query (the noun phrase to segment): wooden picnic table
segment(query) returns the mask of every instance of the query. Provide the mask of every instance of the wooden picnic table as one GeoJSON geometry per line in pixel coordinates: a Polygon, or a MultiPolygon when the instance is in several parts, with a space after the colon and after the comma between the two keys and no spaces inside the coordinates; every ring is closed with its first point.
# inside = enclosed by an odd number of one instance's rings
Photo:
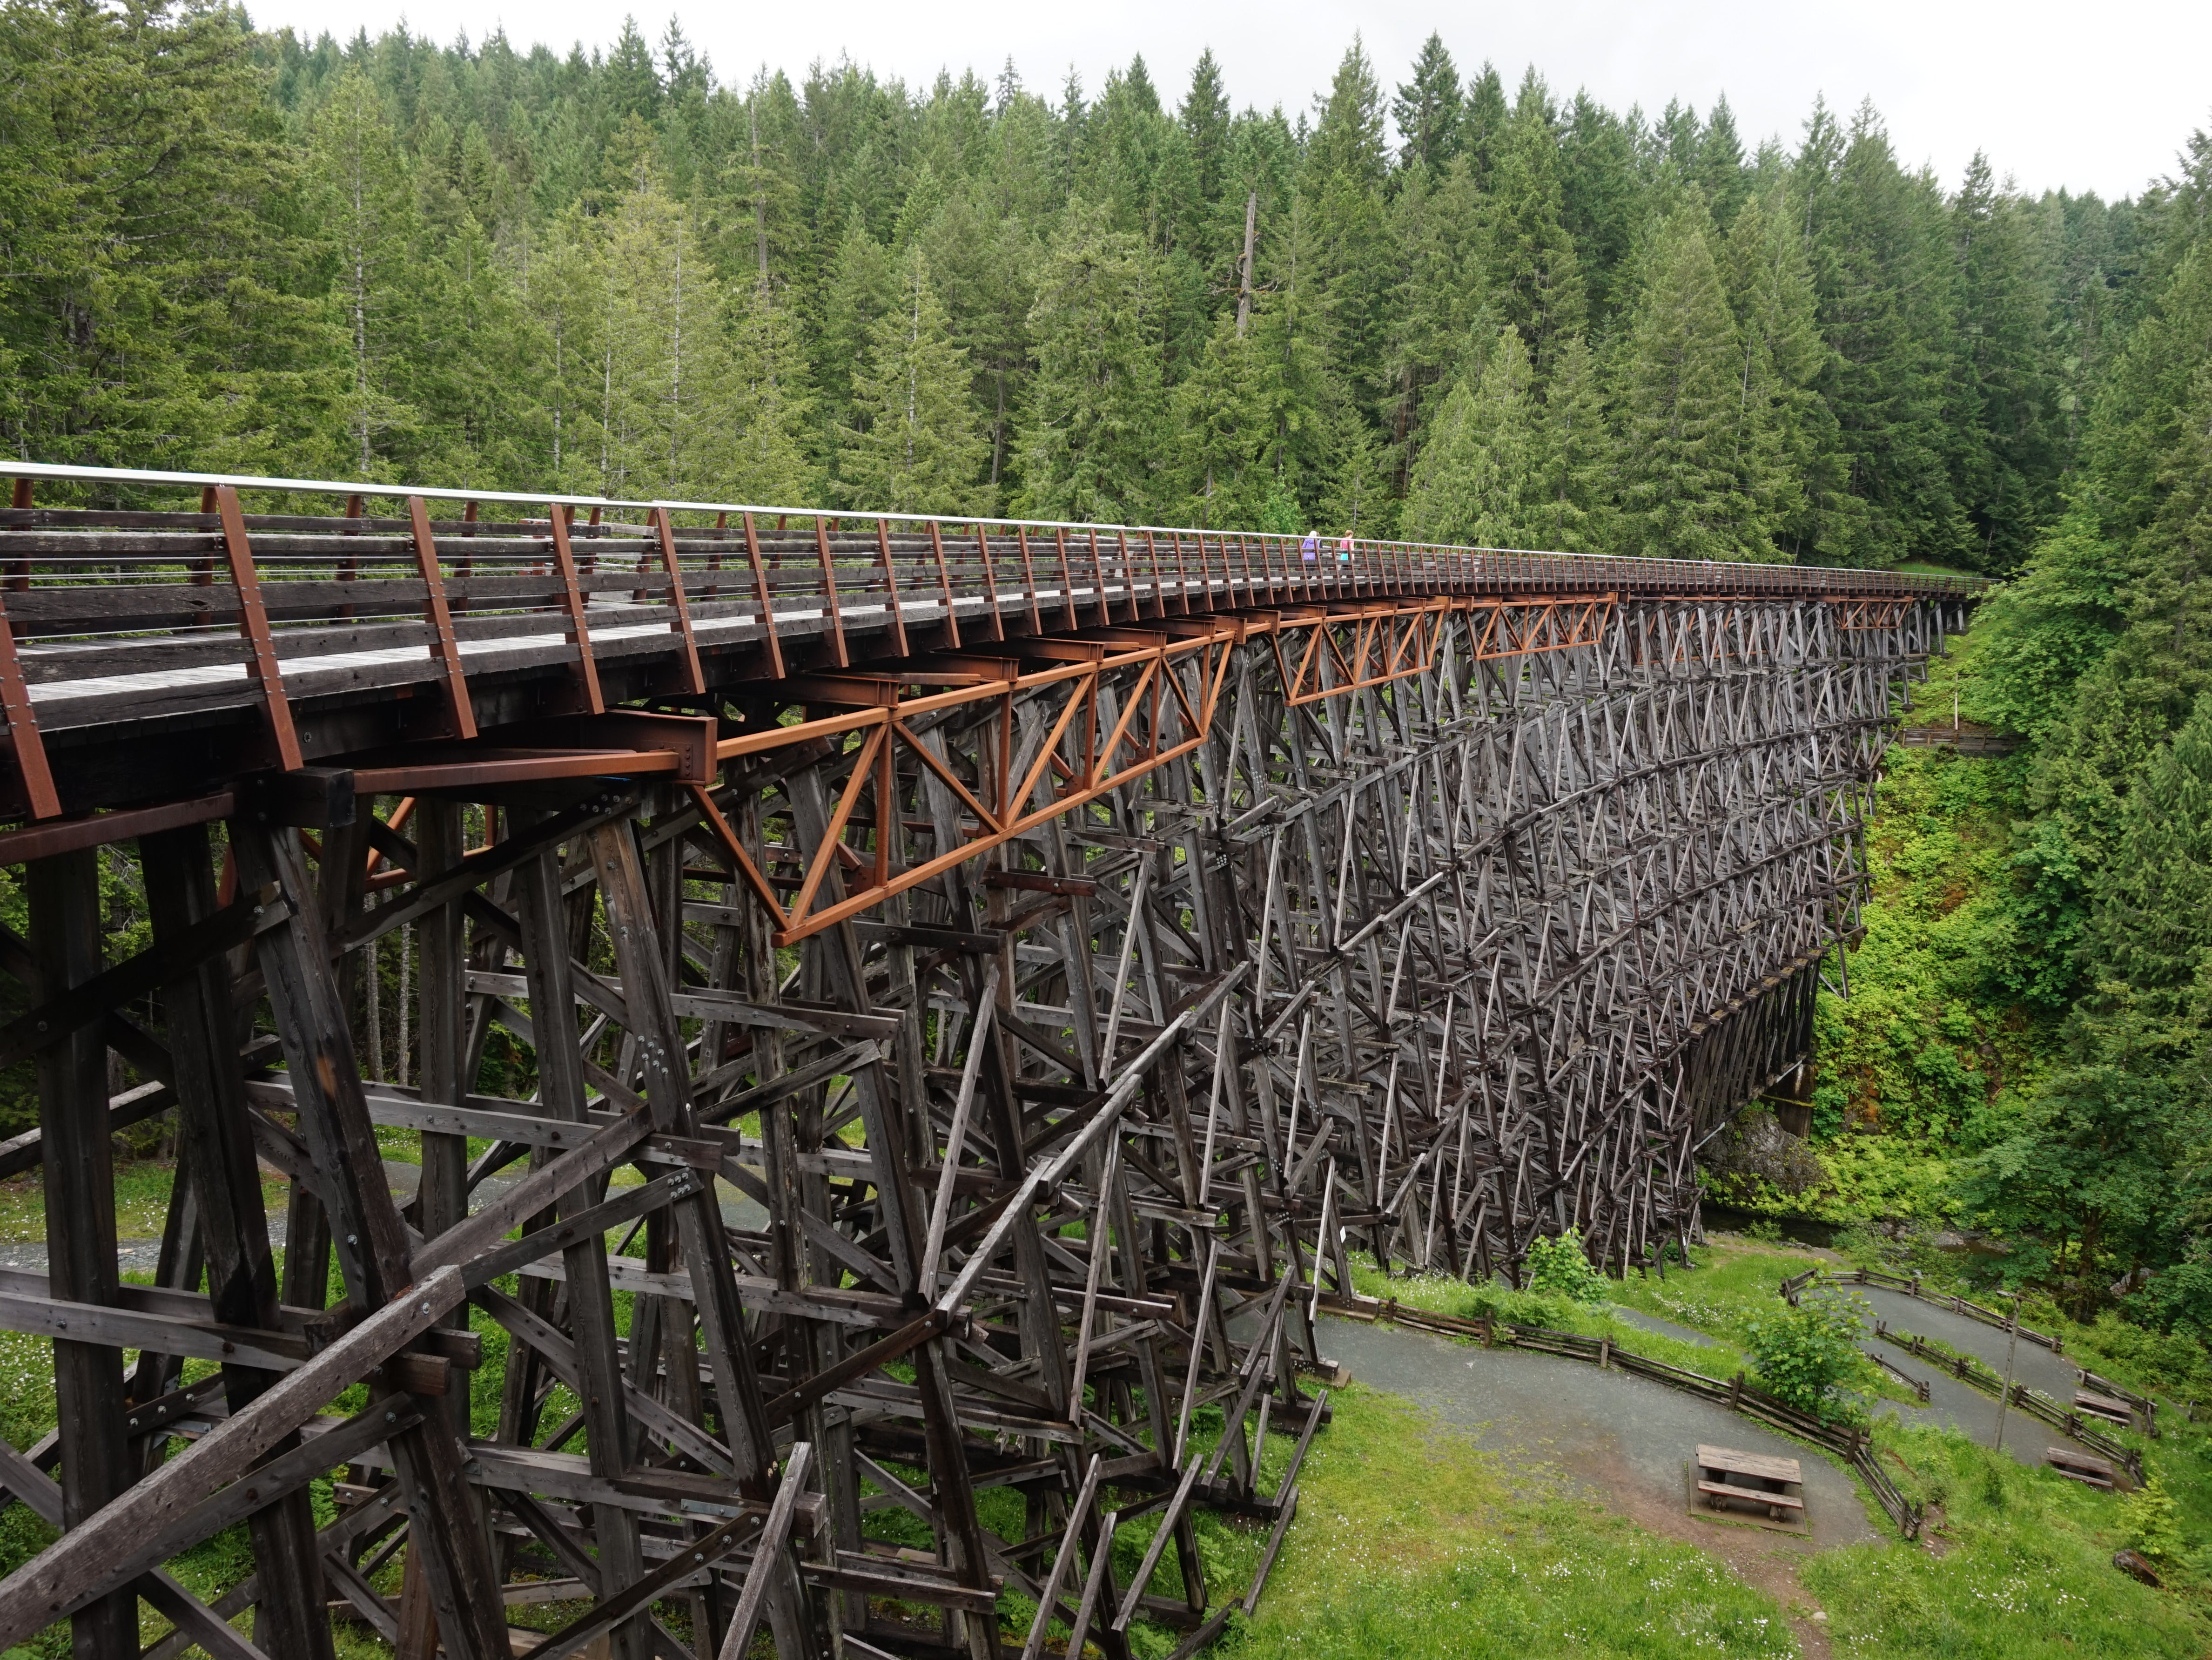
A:
{"type": "Polygon", "coordinates": [[[2103,1490],[2112,1490],[2116,1485],[2114,1466],[2107,1461],[2069,1448],[2053,1446],[2046,1449],[2046,1462],[2063,1476],[2103,1490]]]}
{"type": "Polygon", "coordinates": [[[2124,1427],[2132,1427],[2135,1421],[2133,1411],[2127,1402],[2087,1388],[2077,1388],[2074,1395],[2074,1403],[2076,1410],[2114,1423],[2124,1427]]]}
{"type": "Polygon", "coordinates": [[[1802,1518],[1805,1508],[1802,1494],[1802,1468],[1797,1459],[1753,1454],[1700,1444],[1697,1448],[1698,1487],[1709,1506],[1717,1510],[1731,1502],[1763,1506],[1771,1519],[1781,1520],[1792,1511],[1802,1518]]]}

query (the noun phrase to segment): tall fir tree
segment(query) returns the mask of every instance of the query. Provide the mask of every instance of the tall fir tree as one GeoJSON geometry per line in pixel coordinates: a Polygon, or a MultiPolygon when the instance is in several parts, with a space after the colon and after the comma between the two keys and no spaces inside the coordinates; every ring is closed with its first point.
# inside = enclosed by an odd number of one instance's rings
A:
{"type": "Polygon", "coordinates": [[[523,240],[516,248],[521,297],[540,343],[538,392],[544,408],[543,447],[517,482],[540,483],[559,491],[585,495],[599,489],[598,417],[601,407],[599,337],[605,319],[603,225],[574,207],[539,235],[523,240]]]}
{"type": "Polygon", "coordinates": [[[1447,166],[1458,152],[1463,110],[1462,87],[1456,68],[1439,34],[1431,32],[1412,66],[1410,81],[1399,86],[1391,112],[1400,135],[1400,164],[1403,168],[1436,169],[1447,166]]]}
{"type": "Polygon", "coordinates": [[[1157,303],[1152,259],[1140,235],[1111,228],[1105,210],[1079,202],[1071,204],[1049,252],[1030,322],[1037,359],[1019,445],[1020,481],[1018,511],[1033,517],[1139,523],[1150,517],[1158,496],[1169,433],[1157,342],[1157,303]]]}
{"type": "Polygon", "coordinates": [[[1355,38],[1321,105],[1299,182],[1304,237],[1297,255],[1313,316],[1325,331],[1328,367],[1364,408],[1375,408],[1384,394],[1390,304],[1397,278],[1382,190],[1389,171],[1382,91],[1362,45],[1355,38]]]}
{"type": "Polygon", "coordinates": [[[1953,481],[1960,508],[1973,528],[1972,552],[1979,569],[2008,573],[2021,563],[2034,532],[2053,514],[2061,459],[2051,428],[2048,291],[2039,272],[2032,221],[2022,204],[1996,188],[1986,157],[1977,152],[1951,207],[1957,309],[1948,424],[1954,441],[1953,481]]]}
{"type": "Polygon", "coordinates": [[[1462,154],[1435,174],[1425,168],[1407,176],[1392,204],[1392,230],[1403,269],[1389,348],[1390,435],[1400,449],[1398,470],[1401,477],[1425,441],[1424,424],[1448,389],[1478,337],[1492,331],[1485,278],[1484,206],[1468,158],[1462,154]]]}
{"type": "Polygon", "coordinates": [[[1533,545],[1544,549],[1589,554],[1612,552],[1617,533],[1615,509],[1617,457],[1607,418],[1599,358],[1582,337],[1574,335],[1558,346],[1537,428],[1534,471],[1536,486],[1528,508],[1533,545]]]}
{"type": "Polygon", "coordinates": [[[814,457],[815,398],[799,320],[771,288],[756,283],[740,286],[730,301],[729,360],[732,426],[728,436],[727,476],[730,489],[744,502],[781,505],[800,505],[820,499],[822,471],[814,457]]]}
{"type": "Polygon", "coordinates": [[[1751,188],[1742,145],[1729,102],[1724,94],[1716,100],[1697,138],[1693,173],[1694,181],[1701,190],[1717,225],[1724,230],[1729,227],[1751,188]]]}
{"type": "Polygon", "coordinates": [[[1190,84],[1177,111],[1176,119],[1188,149],[1200,199],[1208,204],[1218,204],[1227,186],[1232,113],[1219,64],[1209,48],[1203,50],[1193,70],[1190,84]]]}
{"type": "Polygon", "coordinates": [[[1486,60],[1478,74],[1467,82],[1459,131],[1460,149],[1469,156],[1477,185],[1487,192],[1494,187],[1494,175],[1504,149],[1510,112],[1500,76],[1492,64],[1486,60]]]}
{"type": "Polygon", "coordinates": [[[338,81],[311,129],[311,173],[319,210],[331,230],[334,291],[351,348],[350,380],[345,410],[348,470],[363,480],[389,476],[394,454],[411,459],[428,439],[426,418],[412,396],[419,373],[428,366],[418,349],[422,332],[436,312],[436,295],[428,290],[434,273],[418,256],[423,234],[411,175],[381,94],[368,76],[356,70],[338,81]]]}
{"type": "Polygon", "coordinates": [[[969,392],[966,354],[952,341],[947,313],[932,285],[926,259],[917,248],[902,257],[895,304],[875,322],[866,360],[855,377],[852,407],[855,422],[844,432],[839,472],[851,503],[904,512],[962,513],[988,509],[988,489],[979,478],[989,447],[969,392]]]}
{"type": "Polygon", "coordinates": [[[1530,356],[1516,330],[1508,324],[1485,353],[1479,370],[1470,369],[1447,399],[1415,470],[1401,520],[1407,537],[1418,541],[1519,549],[1541,543],[1543,481],[1539,465],[1538,424],[1530,356]]]}
{"type": "Polygon", "coordinates": [[[1585,292],[1588,321],[1593,329],[1603,331],[1620,303],[1620,284],[1646,208],[1646,190],[1638,171],[1635,141],[1626,121],[1579,92],[1569,109],[1560,138],[1562,222],[1572,240],[1585,292]]]}
{"type": "Polygon", "coordinates": [[[1267,492],[1260,459],[1267,442],[1253,409],[1249,341],[1231,313],[1218,320],[1193,371],[1175,391],[1176,449],[1183,471],[1182,517],[1205,529],[1257,529],[1267,492]]]}
{"type": "Polygon", "coordinates": [[[876,321],[892,307],[895,286],[892,255],[870,232],[861,215],[855,211],[848,220],[837,243],[817,301],[822,322],[816,337],[816,384],[822,398],[821,415],[826,429],[832,434],[845,423],[855,366],[864,358],[876,321]]]}
{"type": "Polygon", "coordinates": [[[1952,438],[1943,419],[1952,354],[1954,278],[1947,214],[1933,181],[1903,171],[1871,106],[1863,107],[1846,130],[1817,104],[1791,178],[1805,224],[1821,328],[1828,348],[1818,389],[1837,420],[1840,441],[1851,463],[1851,491],[1864,504],[1857,540],[1836,554],[1852,562],[1889,564],[1909,557],[1954,562],[1970,552],[1972,530],[1957,504],[1951,482],[1952,438]]]}
{"type": "Polygon", "coordinates": [[[1515,327],[1531,352],[1540,374],[1549,372],[1553,343],[1582,331],[1586,320],[1583,292],[1573,240],[1565,226],[1559,150],[1542,93],[1524,91],[1506,131],[1489,199],[1486,246],[1492,305],[1500,325],[1515,327]]]}
{"type": "Polygon", "coordinates": [[[1647,556],[1711,560],[1772,559],[1776,474],[1766,467],[1766,422],[1745,406],[1741,344],[1707,239],[1711,220],[1694,200],[1662,225],[1645,260],[1645,284],[1623,345],[1619,388],[1623,551],[1647,556]]]}
{"type": "Polygon", "coordinates": [[[1847,493],[1848,470],[1832,421],[1813,390],[1825,362],[1810,276],[1802,244],[1778,191],[1773,212],[1758,198],[1745,203],[1723,242],[1721,255],[1730,307],[1737,326],[1741,401],[1737,446],[1742,487],[1765,498],[1773,513],[1776,547],[1786,556],[1818,562],[1833,548],[1849,545],[1858,504],[1847,493]]]}
{"type": "Polygon", "coordinates": [[[620,203],[606,241],[605,323],[602,337],[601,466],[607,494],[654,496],[729,492],[735,471],[727,436],[737,423],[722,295],[696,220],[652,178],[620,203]]]}

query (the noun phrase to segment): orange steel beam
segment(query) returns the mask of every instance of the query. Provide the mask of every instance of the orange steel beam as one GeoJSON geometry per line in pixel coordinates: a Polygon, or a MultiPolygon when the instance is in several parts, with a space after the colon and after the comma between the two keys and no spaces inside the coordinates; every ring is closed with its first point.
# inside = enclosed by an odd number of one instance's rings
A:
{"type": "Polygon", "coordinates": [[[775,943],[792,946],[1194,751],[1211,731],[1236,644],[1255,634],[1271,634],[1290,702],[1302,704],[1386,684],[1433,667],[1445,623],[1457,611],[1489,613],[1477,623],[1479,654],[1492,658],[1565,649],[1598,641],[1613,614],[1612,595],[1582,601],[1480,600],[1460,598],[1350,601],[1218,618],[1162,618],[1162,628],[1113,627],[1081,640],[1033,639],[1012,643],[1027,660],[945,657],[928,668],[803,676],[786,688],[796,702],[848,705],[842,712],[724,739],[716,747],[721,763],[819,740],[847,745],[829,824],[818,845],[800,849],[798,893],[787,904],[704,788],[693,798],[753,895],[770,913],[775,943]],[[896,785],[900,763],[937,776],[975,822],[964,843],[905,869],[895,868],[896,785]],[[908,722],[927,714],[985,703],[999,705],[998,729],[982,743],[983,771],[970,782],[920,740],[908,722]],[[1012,759],[1016,694],[1059,690],[1066,697],[1034,758],[1017,779],[1012,759]],[[843,838],[870,791],[874,794],[874,856],[866,859],[843,838]],[[1117,717],[1102,732],[1096,695],[1107,676],[1128,672],[1117,717]],[[842,897],[819,905],[833,861],[844,868],[850,885],[842,897]],[[1195,654],[1200,659],[1196,701],[1176,667],[1195,654]],[[1060,751],[1071,733],[1079,734],[1080,764],[1072,767],[1060,751]],[[1045,804],[1027,807],[1049,771],[1056,783],[1045,804]],[[975,679],[906,697],[905,687],[975,679]],[[1284,635],[1307,635],[1286,653],[1284,635]]]}
{"type": "MultiPolygon", "coordinates": [[[[796,944],[1195,750],[1207,735],[1243,628],[1226,624],[1185,637],[1161,637],[1139,647],[1114,644],[1085,661],[1057,662],[1007,678],[902,699],[894,681],[854,681],[852,696],[871,699],[870,707],[722,740],[717,752],[723,762],[817,740],[859,739],[820,845],[803,851],[800,891],[787,907],[717,808],[708,823],[758,901],[771,910],[777,945],[796,944]],[[908,868],[895,869],[890,848],[898,813],[891,794],[901,757],[943,781],[976,823],[966,843],[908,868]],[[988,773],[970,784],[920,740],[908,722],[935,711],[986,702],[1000,705],[988,773]],[[1085,764],[1042,806],[1025,809],[1079,713],[1089,714],[1101,679],[1124,669],[1138,677],[1111,731],[1100,739],[1094,714],[1084,724],[1085,764]],[[1015,694],[1064,688],[1066,699],[1037,756],[1018,781],[1012,771],[1015,694]],[[842,898],[816,908],[848,822],[869,790],[875,793],[875,856],[848,872],[855,883],[842,898]],[[1178,684],[1171,713],[1146,695],[1190,657],[1198,656],[1201,690],[1195,707],[1178,684]],[[1131,738],[1133,722],[1147,709],[1152,721],[1141,745],[1131,738]],[[1163,719],[1176,728],[1176,741],[1161,742],[1163,719]]],[[[807,686],[811,693],[830,694],[841,690],[823,676],[807,686]]],[[[714,806],[710,794],[700,791],[702,812],[714,806]]]]}

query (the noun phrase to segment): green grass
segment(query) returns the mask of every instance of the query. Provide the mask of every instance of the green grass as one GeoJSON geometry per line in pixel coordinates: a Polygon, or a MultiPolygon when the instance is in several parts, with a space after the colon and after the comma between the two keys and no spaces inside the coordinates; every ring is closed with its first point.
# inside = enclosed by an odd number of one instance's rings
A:
{"type": "Polygon", "coordinates": [[[2203,1597],[2186,1578],[2178,1590],[2154,1591],[2114,1570],[2111,1554],[2127,1540],[2124,1502],[1983,1449],[1953,1432],[1931,1426],[1891,1426],[1879,1437],[1902,1487],[1942,1507],[1933,1550],[1849,1548],[1816,1556],[1801,1570],[1800,1581],[1826,1608],[1837,1653],[1883,1660],[2058,1660],[2058,1657],[2188,1657],[2203,1653],[2209,1633],[2203,1597]]]}
{"type": "Polygon", "coordinates": [[[1776,1602],[1696,1548],[1659,1539],[1544,1478],[1517,1471],[1458,1434],[1435,1426],[1404,1402],[1356,1384],[1334,1395],[1336,1420],[1316,1442],[1301,1479],[1301,1511],[1254,1621],[1221,1651],[1241,1660],[1487,1657],[1522,1660],[1547,1655],[1791,1657],[1799,1651],[1776,1602]]]}
{"type": "MultiPolygon", "coordinates": [[[[118,1160],[113,1168],[118,1240],[159,1239],[162,1235],[177,1164],[172,1160],[149,1159],[118,1160]]],[[[45,1195],[40,1174],[35,1171],[0,1184],[0,1243],[44,1243],[46,1238],[45,1195]]],[[[264,1179],[264,1202],[280,1215],[289,1185],[280,1179],[264,1179]]]]}

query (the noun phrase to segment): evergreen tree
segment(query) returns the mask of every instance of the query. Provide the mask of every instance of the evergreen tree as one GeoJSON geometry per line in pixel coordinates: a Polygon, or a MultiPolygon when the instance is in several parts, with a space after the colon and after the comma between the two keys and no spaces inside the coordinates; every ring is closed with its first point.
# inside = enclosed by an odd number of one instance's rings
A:
{"type": "Polygon", "coordinates": [[[1209,204],[1218,204],[1224,192],[1228,174],[1231,128],[1231,110],[1218,63],[1209,48],[1203,51],[1193,70],[1190,86],[1178,111],[1177,120],[1188,150],[1200,200],[1209,204]]]}
{"type": "Polygon", "coordinates": [[[1395,534],[1398,505],[1392,490],[1392,469],[1388,450],[1363,412],[1339,385],[1332,407],[1324,411],[1321,431],[1318,489],[1313,519],[1316,527],[1331,535],[1386,538],[1395,534]]]}
{"type": "Polygon", "coordinates": [[[1104,210],[1080,202],[1072,204],[1051,248],[1030,321],[1037,362],[1020,443],[1020,490],[1016,510],[1027,516],[1105,522],[1144,522],[1158,499],[1167,435],[1157,339],[1152,262],[1140,236],[1110,228],[1104,210]]]}
{"type": "Polygon", "coordinates": [[[1565,225],[1559,147],[1548,119],[1547,103],[1540,92],[1524,94],[1507,129],[1490,199],[1486,238],[1491,301],[1500,324],[1515,327],[1533,355],[1539,374],[1548,372],[1553,342],[1582,331],[1585,319],[1583,289],[1573,241],[1565,225]]]}
{"type": "Polygon", "coordinates": [[[743,127],[720,173],[726,199],[717,249],[723,271],[733,277],[743,272],[757,284],[792,282],[804,259],[808,239],[798,152],[802,119],[787,79],[763,70],[750,85],[742,106],[743,127]]]}
{"type": "Polygon", "coordinates": [[[345,409],[349,469],[355,477],[370,480],[389,475],[380,454],[393,447],[408,453],[422,440],[425,417],[409,396],[420,360],[414,348],[434,307],[434,296],[424,291],[430,271],[418,257],[422,234],[412,178],[395,138],[381,94],[366,76],[352,70],[337,82],[311,131],[312,168],[320,210],[331,228],[335,268],[333,286],[351,346],[351,382],[345,409]]]}
{"type": "Polygon", "coordinates": [[[946,312],[930,283],[927,262],[917,249],[902,258],[896,304],[878,319],[872,331],[868,357],[855,380],[852,404],[855,423],[844,432],[839,474],[851,503],[904,512],[965,513],[985,506],[977,477],[989,447],[968,393],[966,355],[952,341],[946,312]]]}
{"type": "Polygon", "coordinates": [[[1387,175],[1388,161],[1382,89],[1362,44],[1357,37],[1340,61],[1327,95],[1316,100],[1316,124],[1307,152],[1308,175],[1318,180],[1340,179],[1361,187],[1379,188],[1387,175]]]}
{"type": "Polygon", "coordinates": [[[1832,550],[1848,562],[1887,564],[1905,558],[1958,559],[1971,548],[1972,531],[1957,506],[1949,476],[1952,438],[1943,420],[1952,348],[1954,267],[1945,210],[1932,181],[1905,173],[1872,107],[1863,107],[1846,132],[1817,106],[1792,177],[1806,225],[1821,328],[1828,350],[1818,389],[1838,423],[1840,444],[1851,462],[1851,490],[1863,503],[1861,533],[1852,546],[1832,550]]]}
{"type": "Polygon", "coordinates": [[[1615,533],[1613,506],[1614,458],[1597,357],[1582,337],[1575,335],[1560,344],[1545,390],[1533,469],[1536,488],[1528,508],[1532,546],[1585,554],[1611,552],[1615,533]]]}
{"type": "Polygon", "coordinates": [[[1389,307],[1397,278],[1382,190],[1389,169],[1382,89],[1357,38],[1340,65],[1319,117],[1299,180],[1304,236],[1294,257],[1326,337],[1325,356],[1328,369],[1364,407],[1375,408],[1386,395],[1389,307]]]}
{"type": "Polygon", "coordinates": [[[728,437],[728,486],[742,502],[799,506],[819,499],[820,471],[811,455],[815,400],[799,320],[772,291],[755,284],[739,288],[732,303],[729,369],[733,425],[728,437]]]}
{"type": "Polygon", "coordinates": [[[1329,444],[1327,416],[1343,395],[1341,385],[1333,385],[1322,337],[1322,319],[1301,288],[1295,258],[1285,283],[1261,295],[1250,320],[1245,396],[1258,446],[1267,530],[1288,532],[1310,525],[1329,444]]]}
{"type": "Polygon", "coordinates": [[[1741,209],[1724,241],[1725,277],[1731,311],[1737,326],[1741,403],[1736,443],[1741,487],[1770,508],[1777,544],[1786,556],[1820,557],[1832,546],[1848,546],[1858,506],[1846,491],[1848,471],[1832,420],[1813,389],[1825,363],[1809,270],[1784,202],[1773,214],[1755,198],[1741,209]]]}
{"type": "Polygon", "coordinates": [[[520,295],[540,346],[538,392],[544,410],[543,450],[522,471],[525,477],[562,492],[584,494],[599,488],[597,417],[600,410],[599,333],[605,317],[604,265],[595,222],[574,208],[541,237],[523,241],[517,249],[520,295]]]}
{"type": "Polygon", "coordinates": [[[1577,94],[1560,137],[1561,221],[1574,246],[1591,327],[1602,329],[1620,303],[1620,282],[1637,231],[1644,216],[1644,187],[1638,175],[1635,142],[1626,123],[1583,93],[1577,94]]]}
{"type": "Polygon", "coordinates": [[[1694,176],[1718,225],[1724,228],[1731,225],[1750,188],[1741,139],[1727,98],[1723,95],[1716,100],[1697,142],[1694,176]]]}
{"type": "Polygon", "coordinates": [[[1439,34],[1431,33],[1413,65],[1411,81],[1400,86],[1391,112],[1401,137],[1400,163],[1406,168],[1441,168],[1457,155],[1463,105],[1457,70],[1439,34]]]}
{"type": "Polygon", "coordinates": [[[1741,344],[1705,234],[1710,222],[1700,210],[1678,211],[1661,228],[1646,263],[1646,283],[1624,344],[1620,389],[1624,551],[1656,556],[1730,560],[1773,558],[1774,475],[1759,468],[1765,456],[1765,423],[1744,407],[1741,344]]]}
{"type": "Polygon", "coordinates": [[[1471,158],[1475,181],[1486,192],[1493,189],[1493,177],[1504,147],[1510,112],[1501,80],[1493,65],[1486,59],[1478,75],[1467,83],[1458,136],[1460,149],[1471,158]]]}
{"type": "Polygon", "coordinates": [[[2088,939],[2096,982],[2125,984],[2132,1008],[2156,1021],[2186,1016],[2199,985],[2212,977],[2212,694],[2200,695],[2190,715],[2151,759],[2121,812],[2111,862],[2097,876],[2088,939]]]}
{"type": "Polygon", "coordinates": [[[1257,529],[1267,495],[1265,474],[1260,464],[1269,435],[1260,429],[1251,398],[1253,374],[1249,344],[1231,313],[1218,320],[1194,370],[1176,390],[1176,451],[1184,466],[1182,515],[1191,523],[1206,529],[1257,529]]]}
{"type": "Polygon", "coordinates": [[[721,293],[695,221],[651,179],[622,201],[606,240],[605,326],[602,334],[601,466],[606,493],[698,498],[729,493],[736,466],[727,437],[738,423],[721,293]]]}
{"type": "Polygon", "coordinates": [[[1508,325],[1487,352],[1480,369],[1463,377],[1438,415],[1431,437],[1417,464],[1403,514],[1404,534],[1417,541],[1510,548],[1528,547],[1540,544],[1544,481],[1540,475],[1532,362],[1516,330],[1508,325]]]}
{"type": "Polygon", "coordinates": [[[1948,427],[1954,441],[1954,480],[1960,507],[1973,526],[1976,561],[1984,569],[2006,572],[2019,564],[2035,531],[2051,515],[2059,460],[2047,425],[2046,356],[2049,323],[2045,290],[2036,271],[2032,228],[2021,204],[1996,192],[1986,158],[1978,153],[1950,209],[1957,279],[1956,360],[1953,368],[1948,427]]]}
{"type": "Polygon", "coordinates": [[[855,365],[866,356],[876,321],[892,307],[895,285],[891,255],[871,234],[857,212],[848,222],[832,260],[821,298],[822,326],[818,336],[817,382],[822,394],[823,416],[832,430],[845,423],[855,365]]]}
{"type": "Polygon", "coordinates": [[[1389,359],[1392,398],[1392,433],[1401,449],[1401,474],[1425,441],[1423,427],[1434,404],[1455,379],[1474,340],[1492,331],[1485,288],[1483,205],[1468,156],[1457,155],[1437,173],[1422,168],[1407,175],[1392,205],[1392,239],[1399,251],[1403,271],[1389,359]]]}

